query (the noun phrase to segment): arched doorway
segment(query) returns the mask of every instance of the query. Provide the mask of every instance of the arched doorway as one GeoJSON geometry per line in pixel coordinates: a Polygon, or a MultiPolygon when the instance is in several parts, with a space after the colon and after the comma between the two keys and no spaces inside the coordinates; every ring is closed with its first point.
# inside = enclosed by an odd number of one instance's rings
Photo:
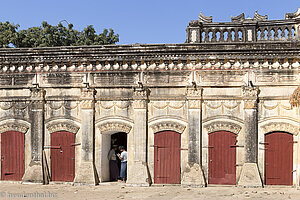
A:
{"type": "MultiPolygon", "coordinates": [[[[102,182],[106,182],[111,181],[110,174],[110,169],[108,157],[109,152],[112,148],[114,144],[115,145],[119,148],[120,146],[124,146],[127,151],[127,133],[123,132],[116,132],[114,133],[110,133],[102,134],[101,157],[101,180],[102,182]]],[[[120,170],[121,163],[119,159],[117,157],[118,165],[118,169],[120,170]]],[[[121,152],[117,148],[116,154],[121,152]]]]}
{"type": "Polygon", "coordinates": [[[154,138],[154,183],[161,184],[180,184],[181,178],[180,180],[181,174],[180,164],[181,158],[181,134],[174,131],[163,131],[155,133],[154,138]]]}
{"type": "Polygon", "coordinates": [[[227,131],[217,131],[209,134],[209,178],[208,180],[209,184],[214,184],[235,185],[236,183],[236,147],[235,149],[236,139],[237,135],[231,132],[227,131]]]}
{"type": "Polygon", "coordinates": [[[272,132],[265,135],[265,185],[293,185],[293,135],[289,133],[283,132],[272,132]]]}
{"type": "Polygon", "coordinates": [[[24,155],[25,141],[25,134],[17,131],[7,131],[3,133],[1,133],[1,180],[21,181],[25,171],[24,155]]]}
{"type": "Polygon", "coordinates": [[[60,181],[71,182],[74,180],[75,176],[75,134],[70,132],[64,131],[59,131],[57,132],[51,133],[51,177],[52,181],[60,181]]]}

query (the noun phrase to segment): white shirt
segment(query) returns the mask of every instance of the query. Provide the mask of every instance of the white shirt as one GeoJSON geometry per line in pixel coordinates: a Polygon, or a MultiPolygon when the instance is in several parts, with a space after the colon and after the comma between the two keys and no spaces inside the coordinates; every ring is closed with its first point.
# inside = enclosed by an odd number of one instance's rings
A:
{"type": "Polygon", "coordinates": [[[127,151],[122,151],[121,156],[120,154],[121,162],[127,162],[127,151]]]}

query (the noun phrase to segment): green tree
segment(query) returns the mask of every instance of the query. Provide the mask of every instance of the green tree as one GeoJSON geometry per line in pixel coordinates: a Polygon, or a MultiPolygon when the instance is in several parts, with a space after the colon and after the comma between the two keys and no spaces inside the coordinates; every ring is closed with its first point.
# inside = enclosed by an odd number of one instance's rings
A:
{"type": "Polygon", "coordinates": [[[6,48],[11,46],[9,45],[13,45],[16,41],[16,39],[18,34],[17,30],[19,26],[19,25],[10,24],[8,21],[3,23],[1,21],[0,24],[0,48],[6,48]]]}
{"type": "Polygon", "coordinates": [[[18,47],[43,47],[66,46],[91,45],[97,45],[114,44],[119,41],[119,35],[114,33],[113,29],[104,29],[102,33],[97,34],[93,26],[91,25],[87,26],[83,31],[78,31],[73,29],[73,24],[68,24],[68,27],[63,26],[61,22],[56,26],[51,25],[44,21],[41,27],[33,27],[23,30],[17,31],[19,25],[13,25],[8,22],[2,23],[0,21],[0,47],[7,47],[11,46],[18,47]]]}

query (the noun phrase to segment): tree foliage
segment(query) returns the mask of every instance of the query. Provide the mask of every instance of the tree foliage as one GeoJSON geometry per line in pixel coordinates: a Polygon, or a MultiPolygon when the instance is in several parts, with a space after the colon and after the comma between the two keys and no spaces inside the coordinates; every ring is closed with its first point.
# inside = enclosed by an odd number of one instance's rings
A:
{"type": "Polygon", "coordinates": [[[43,47],[66,46],[93,45],[99,45],[114,44],[119,41],[119,35],[114,33],[113,29],[104,29],[102,33],[97,34],[93,26],[89,25],[82,31],[80,31],[73,29],[73,24],[70,24],[66,27],[60,23],[56,26],[51,25],[44,21],[40,27],[33,27],[23,30],[18,31],[19,25],[15,25],[8,22],[4,23],[0,22],[0,48],[15,47],[43,47]]]}

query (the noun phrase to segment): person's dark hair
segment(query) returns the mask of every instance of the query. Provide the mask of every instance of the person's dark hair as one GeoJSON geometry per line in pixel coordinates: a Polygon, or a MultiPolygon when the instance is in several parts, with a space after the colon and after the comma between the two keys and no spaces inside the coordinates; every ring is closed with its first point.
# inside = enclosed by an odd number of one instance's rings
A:
{"type": "Polygon", "coordinates": [[[124,146],[119,146],[119,150],[125,150],[124,146]]]}

